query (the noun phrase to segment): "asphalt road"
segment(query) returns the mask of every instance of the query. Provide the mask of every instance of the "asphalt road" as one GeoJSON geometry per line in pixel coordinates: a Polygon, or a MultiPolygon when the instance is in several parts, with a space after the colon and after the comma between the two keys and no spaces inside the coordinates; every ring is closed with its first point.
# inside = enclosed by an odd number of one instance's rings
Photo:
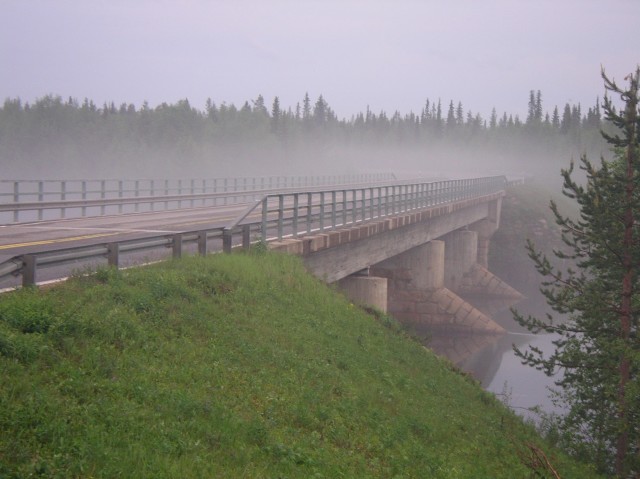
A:
{"type": "Polygon", "coordinates": [[[17,255],[34,252],[40,252],[55,249],[129,239],[225,226],[232,221],[247,208],[246,204],[236,205],[129,214],[99,217],[67,219],[4,225],[0,225],[0,257],[5,259],[17,255]]]}
{"type": "MultiPolygon", "coordinates": [[[[16,224],[0,225],[0,264],[18,255],[117,241],[212,228],[223,227],[233,221],[247,209],[247,204],[234,205],[139,213],[109,216],[53,220],[16,224]]],[[[79,262],[70,266],[44,268],[38,270],[37,282],[63,277],[75,271],[96,266],[88,262],[79,262]]],[[[146,253],[141,257],[129,257],[125,260],[131,264],[154,260],[169,256],[170,252],[164,248],[155,253],[146,253]]],[[[0,281],[0,288],[11,288],[20,284],[20,278],[7,278],[0,281]]]]}

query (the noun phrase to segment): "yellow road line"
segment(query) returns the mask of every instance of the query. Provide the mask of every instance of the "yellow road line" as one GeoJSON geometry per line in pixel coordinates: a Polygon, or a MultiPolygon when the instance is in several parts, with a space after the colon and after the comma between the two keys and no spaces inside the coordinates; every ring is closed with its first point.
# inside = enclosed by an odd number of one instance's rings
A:
{"type": "Polygon", "coordinates": [[[33,246],[66,242],[76,241],[101,237],[111,236],[121,234],[117,232],[112,233],[108,233],[96,234],[80,236],[64,238],[57,239],[36,241],[30,242],[10,244],[4,245],[0,245],[0,250],[29,246],[33,246]]]}

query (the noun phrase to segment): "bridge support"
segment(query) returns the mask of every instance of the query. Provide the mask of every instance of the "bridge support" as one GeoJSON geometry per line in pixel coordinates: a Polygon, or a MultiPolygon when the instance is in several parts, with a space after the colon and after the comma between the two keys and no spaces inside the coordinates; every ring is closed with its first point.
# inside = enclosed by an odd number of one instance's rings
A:
{"type": "Polygon", "coordinates": [[[338,281],[338,286],[345,295],[352,301],[357,304],[364,306],[371,306],[383,312],[387,312],[388,297],[387,279],[379,277],[353,275],[338,281]]]}
{"type": "MultiPolygon", "coordinates": [[[[504,332],[503,328],[447,287],[446,277],[463,277],[463,265],[468,263],[475,264],[475,251],[465,251],[461,258],[455,258],[447,262],[445,253],[447,242],[439,240],[434,240],[381,262],[371,267],[371,273],[377,276],[386,277],[388,281],[388,311],[393,317],[406,324],[427,326],[433,330],[457,331],[468,333],[475,332],[495,334],[504,332]],[[447,266],[456,268],[454,272],[447,271],[447,266]]],[[[461,245],[469,245],[475,236],[463,231],[461,245]]]]}

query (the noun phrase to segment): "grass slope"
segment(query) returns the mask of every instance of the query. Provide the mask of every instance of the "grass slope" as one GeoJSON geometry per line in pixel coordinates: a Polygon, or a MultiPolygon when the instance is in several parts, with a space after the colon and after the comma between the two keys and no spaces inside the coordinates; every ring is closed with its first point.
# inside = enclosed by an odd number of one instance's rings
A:
{"type": "Polygon", "coordinates": [[[534,431],[479,386],[409,338],[389,318],[368,315],[304,271],[299,259],[275,254],[237,255],[187,258],[128,271],[103,270],[89,277],[78,277],[47,291],[23,290],[0,296],[0,477],[307,478],[486,478],[553,477],[535,475],[526,464],[536,462],[527,443],[540,446],[563,477],[593,477],[590,471],[546,447],[534,431]]]}

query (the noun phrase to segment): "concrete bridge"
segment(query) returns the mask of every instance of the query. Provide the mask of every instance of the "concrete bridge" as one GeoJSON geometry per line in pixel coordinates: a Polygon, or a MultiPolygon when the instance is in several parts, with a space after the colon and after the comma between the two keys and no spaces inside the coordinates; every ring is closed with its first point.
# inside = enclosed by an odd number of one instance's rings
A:
{"type": "Polygon", "coordinates": [[[301,255],[310,272],[329,283],[334,283],[355,302],[375,306],[403,322],[426,325],[431,328],[469,332],[500,333],[503,329],[472,305],[469,298],[479,295],[518,299],[522,295],[486,270],[490,237],[499,228],[502,199],[508,182],[504,176],[467,179],[413,182],[409,181],[367,179],[366,184],[339,185],[270,191],[240,188],[240,192],[188,192],[175,201],[175,194],[146,196],[137,189],[133,197],[120,196],[119,189],[111,199],[105,186],[104,199],[60,199],[30,203],[16,202],[4,205],[6,211],[15,214],[21,210],[59,211],[59,219],[2,225],[4,234],[0,246],[0,281],[14,280],[21,275],[23,286],[34,285],[43,267],[52,279],[65,275],[64,267],[94,267],[100,260],[118,268],[124,261],[131,265],[152,253],[160,256],[169,250],[175,258],[186,252],[205,254],[222,249],[226,253],[237,247],[249,248],[255,240],[265,242],[272,249],[301,255]],[[68,212],[79,205],[80,218],[70,220],[68,212]],[[120,213],[120,206],[135,205],[133,214],[120,213]],[[89,204],[99,209],[100,216],[89,217],[89,204]],[[117,208],[116,215],[105,216],[107,208],[117,208]],[[149,211],[141,213],[136,206],[146,204],[149,211]],[[212,206],[194,205],[212,199],[212,206]],[[168,208],[172,201],[176,203],[174,212],[168,208]],[[167,211],[154,211],[159,204],[167,211]]]}
{"type": "Polygon", "coordinates": [[[335,283],[352,301],[365,305],[374,306],[406,324],[425,325],[434,330],[497,334],[505,332],[503,328],[472,305],[472,298],[476,296],[521,299],[522,295],[488,270],[488,252],[490,238],[499,227],[503,190],[493,193],[420,209],[354,226],[349,226],[327,232],[270,242],[270,249],[301,255],[310,272],[329,283],[335,283]]]}

